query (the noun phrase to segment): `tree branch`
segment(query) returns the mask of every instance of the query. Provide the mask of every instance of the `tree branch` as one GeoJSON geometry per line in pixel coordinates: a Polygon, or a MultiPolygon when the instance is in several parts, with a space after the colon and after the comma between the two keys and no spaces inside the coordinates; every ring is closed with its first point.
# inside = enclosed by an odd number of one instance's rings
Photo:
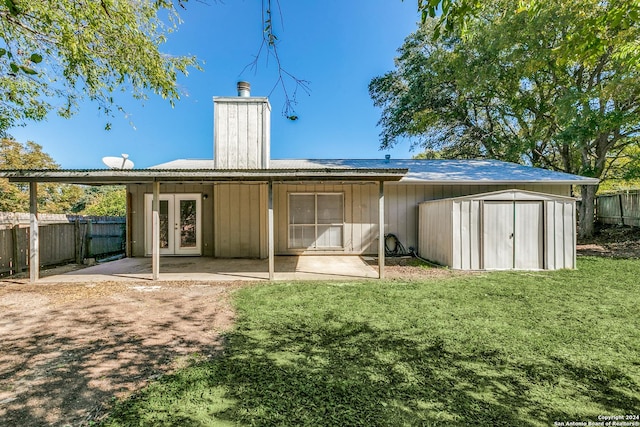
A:
{"type": "MultiPolygon", "coordinates": [[[[242,70],[241,75],[248,69],[257,70],[260,58],[264,55],[268,65],[269,58],[274,58],[277,70],[277,78],[275,84],[269,93],[269,97],[279,86],[282,90],[285,97],[285,103],[282,110],[282,114],[288,119],[294,121],[298,119],[295,109],[297,102],[298,91],[301,90],[308,95],[310,95],[310,82],[306,80],[297,78],[294,74],[285,69],[279,54],[278,47],[279,40],[274,30],[272,0],[262,0],[262,21],[263,27],[261,43],[253,60],[242,70]],[[289,89],[289,82],[293,84],[293,90],[289,89]]],[[[282,13],[279,0],[275,0],[281,24],[283,22],[282,13]]]]}

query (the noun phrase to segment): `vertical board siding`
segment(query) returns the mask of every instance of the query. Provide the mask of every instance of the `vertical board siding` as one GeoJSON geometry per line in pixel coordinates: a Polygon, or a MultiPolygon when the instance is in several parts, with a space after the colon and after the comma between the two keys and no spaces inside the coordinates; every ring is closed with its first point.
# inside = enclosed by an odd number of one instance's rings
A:
{"type": "Polygon", "coordinates": [[[145,222],[144,193],[151,193],[151,185],[134,184],[127,186],[127,192],[131,194],[131,211],[129,215],[131,219],[130,230],[131,240],[130,244],[131,248],[131,253],[133,257],[141,256],[145,256],[145,222]]]}
{"type": "MultiPolygon", "coordinates": [[[[244,257],[267,257],[266,218],[267,203],[266,184],[205,184],[188,185],[166,184],[161,185],[161,193],[180,192],[202,193],[210,195],[202,204],[203,252],[206,256],[244,257]]],[[[288,194],[292,192],[344,192],[345,221],[343,241],[344,249],[332,253],[377,254],[378,206],[378,185],[373,183],[328,184],[314,183],[275,183],[273,196],[275,247],[276,254],[292,254],[301,252],[288,249],[288,194]]],[[[464,196],[513,188],[515,186],[493,185],[463,185],[465,186],[385,183],[385,231],[396,235],[405,248],[419,248],[419,225],[424,220],[417,207],[421,202],[459,196],[464,196]]],[[[458,246],[459,259],[473,269],[481,268],[481,251],[473,249],[481,245],[479,227],[481,215],[479,201],[475,200],[465,205],[464,227],[458,222],[458,230],[464,238],[464,248],[458,246]]],[[[129,185],[128,190],[132,195],[132,256],[144,256],[144,193],[151,193],[151,185],[129,185]]],[[[453,246],[450,229],[448,236],[440,242],[433,240],[431,251],[437,247],[439,252],[425,257],[451,265],[453,246]]],[[[570,185],[523,185],[516,188],[531,191],[536,190],[551,194],[566,196],[570,191],[570,185]]],[[[441,232],[439,219],[434,219],[433,230],[441,232]]]]}
{"type": "Polygon", "coordinates": [[[27,266],[28,252],[29,243],[28,238],[28,234],[29,228],[17,225],[13,226],[8,225],[6,228],[0,228],[0,274],[11,273],[15,273],[20,271],[27,266]]]}
{"type": "Polygon", "coordinates": [[[568,268],[569,269],[575,268],[575,247],[576,243],[575,232],[576,227],[575,206],[575,202],[558,200],[556,201],[545,201],[545,268],[551,270],[568,268]]]}
{"type": "MultiPolygon", "coordinates": [[[[39,224],[39,266],[49,266],[71,262],[75,262],[79,258],[94,258],[115,253],[123,252],[125,248],[125,219],[118,217],[72,217],[81,222],[77,225],[73,222],[39,224]]],[[[0,231],[0,274],[15,273],[22,271],[28,267],[29,253],[29,226],[11,225],[5,225],[0,231]]]]}
{"type": "Polygon", "coordinates": [[[557,212],[558,204],[553,201],[544,201],[545,207],[544,209],[545,213],[545,230],[544,228],[545,236],[544,235],[545,243],[545,269],[554,270],[558,268],[557,266],[561,266],[562,264],[561,260],[558,260],[559,246],[562,240],[558,234],[557,223],[557,212]]]}
{"type": "Polygon", "coordinates": [[[459,239],[456,240],[455,233],[453,242],[454,248],[454,254],[458,251],[458,262],[454,259],[453,265],[459,265],[461,269],[471,269],[472,250],[476,250],[479,248],[471,248],[471,230],[472,226],[470,222],[472,202],[469,200],[464,200],[454,204],[454,225],[455,223],[455,212],[459,210],[459,227],[458,231],[459,239]],[[459,251],[455,250],[456,243],[459,247],[459,251]]]}
{"type": "Polygon", "coordinates": [[[215,184],[214,189],[215,202],[214,207],[215,211],[214,218],[214,256],[221,258],[259,258],[267,253],[265,219],[267,207],[265,203],[266,199],[264,195],[266,184],[215,184]]]}
{"type": "Polygon", "coordinates": [[[636,227],[640,227],[640,192],[636,191],[629,191],[608,195],[601,195],[596,198],[596,220],[604,224],[628,225],[636,227]]]}
{"type": "Polygon", "coordinates": [[[269,129],[268,122],[270,118],[270,109],[268,101],[251,99],[242,100],[236,99],[215,99],[214,104],[214,158],[217,169],[258,169],[267,167],[270,138],[269,133],[264,131],[269,129]]]}
{"type": "Polygon", "coordinates": [[[452,216],[453,202],[450,200],[441,200],[436,202],[421,204],[419,207],[419,214],[420,218],[419,227],[419,236],[418,252],[421,257],[438,263],[444,265],[453,265],[453,241],[452,237],[453,231],[453,221],[452,216]]]}
{"type": "Polygon", "coordinates": [[[514,234],[514,269],[544,269],[544,260],[543,255],[544,251],[543,240],[544,222],[542,201],[516,201],[514,205],[515,212],[514,215],[515,221],[514,234]]]}
{"type": "Polygon", "coordinates": [[[492,202],[483,202],[483,245],[484,269],[512,269],[514,265],[513,260],[514,249],[513,245],[514,223],[513,219],[514,211],[513,202],[492,202]]]}
{"type": "Polygon", "coordinates": [[[577,220],[576,215],[575,202],[562,202],[563,212],[563,226],[565,238],[564,251],[564,266],[561,268],[575,268],[576,250],[576,226],[577,220]]]}
{"type": "Polygon", "coordinates": [[[477,270],[481,268],[481,253],[482,255],[481,246],[480,230],[481,218],[480,212],[481,206],[481,202],[478,200],[472,200],[469,207],[470,211],[469,218],[469,233],[470,269],[477,270]]]}
{"type": "Polygon", "coordinates": [[[452,251],[451,264],[452,268],[462,268],[463,262],[462,260],[463,254],[462,255],[464,241],[467,240],[462,230],[463,226],[464,218],[463,206],[464,202],[458,201],[451,201],[451,219],[452,223],[451,230],[451,247],[452,251]]]}

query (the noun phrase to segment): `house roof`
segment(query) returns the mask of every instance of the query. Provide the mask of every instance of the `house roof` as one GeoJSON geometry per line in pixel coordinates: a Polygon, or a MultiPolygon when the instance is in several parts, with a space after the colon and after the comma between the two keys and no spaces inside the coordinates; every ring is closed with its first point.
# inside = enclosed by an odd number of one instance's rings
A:
{"type": "MultiPolygon", "coordinates": [[[[498,183],[502,184],[545,183],[583,185],[594,185],[598,183],[598,179],[494,160],[437,160],[415,159],[280,159],[270,159],[270,168],[280,170],[330,169],[334,170],[351,169],[377,169],[381,168],[402,169],[408,169],[407,173],[400,181],[404,183],[462,184],[477,184],[498,183]]],[[[205,160],[195,159],[180,159],[154,166],[149,169],[191,169],[206,170],[215,169],[215,161],[210,159],[205,160]]]]}
{"type": "Polygon", "coordinates": [[[268,181],[399,181],[403,183],[460,184],[548,184],[593,185],[598,183],[598,179],[494,160],[440,160],[404,159],[271,159],[269,169],[238,169],[230,170],[216,169],[214,159],[180,159],[143,169],[121,170],[96,169],[72,170],[0,170],[0,177],[7,177],[13,182],[58,182],[88,184],[109,184],[140,183],[157,181],[168,182],[268,181]]]}

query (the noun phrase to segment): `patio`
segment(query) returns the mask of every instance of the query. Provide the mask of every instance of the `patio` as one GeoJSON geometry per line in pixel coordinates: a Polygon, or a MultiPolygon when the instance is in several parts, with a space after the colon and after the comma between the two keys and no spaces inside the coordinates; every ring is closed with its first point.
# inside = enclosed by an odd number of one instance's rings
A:
{"type": "MultiPolygon", "coordinates": [[[[203,257],[163,257],[160,262],[160,281],[241,281],[269,280],[268,259],[226,259],[203,257]]],[[[290,280],[336,280],[374,278],[378,277],[378,270],[370,266],[360,256],[276,256],[275,261],[275,280],[283,281],[290,280]]],[[[60,274],[55,274],[38,279],[42,283],[68,283],[106,281],[134,281],[145,280],[152,281],[152,258],[126,258],[60,274]]]]}

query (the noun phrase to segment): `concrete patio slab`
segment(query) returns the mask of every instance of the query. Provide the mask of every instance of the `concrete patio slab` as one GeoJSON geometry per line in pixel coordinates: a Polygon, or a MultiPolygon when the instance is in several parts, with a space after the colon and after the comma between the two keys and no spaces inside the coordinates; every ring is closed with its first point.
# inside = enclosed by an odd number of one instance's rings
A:
{"type": "MultiPolygon", "coordinates": [[[[268,280],[268,260],[246,259],[220,259],[204,257],[163,257],[160,262],[160,281],[207,281],[268,280]]],[[[371,278],[378,278],[378,271],[366,263],[358,256],[277,256],[275,260],[275,280],[281,281],[292,280],[337,280],[371,278]]],[[[38,282],[54,283],[67,282],[126,281],[145,280],[152,281],[151,258],[125,258],[65,273],[41,278],[38,282]]]]}

